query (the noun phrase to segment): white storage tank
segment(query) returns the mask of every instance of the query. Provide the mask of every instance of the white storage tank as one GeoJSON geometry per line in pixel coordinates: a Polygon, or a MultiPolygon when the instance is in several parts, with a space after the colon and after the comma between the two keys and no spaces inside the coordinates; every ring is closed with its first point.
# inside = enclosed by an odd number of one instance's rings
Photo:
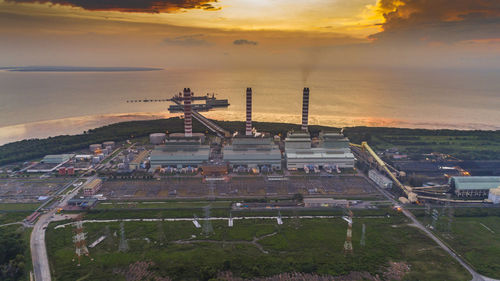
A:
{"type": "Polygon", "coordinates": [[[115,146],[115,142],[113,141],[105,141],[107,142],[103,142],[102,146],[105,148],[109,147],[113,148],[115,146]]]}
{"type": "Polygon", "coordinates": [[[89,146],[89,150],[93,152],[95,152],[97,150],[102,148],[102,145],[100,144],[92,144],[89,146]]]}
{"type": "Polygon", "coordinates": [[[164,133],[152,133],[154,134],[150,134],[150,143],[156,145],[164,143],[166,139],[166,134],[164,133]]]}

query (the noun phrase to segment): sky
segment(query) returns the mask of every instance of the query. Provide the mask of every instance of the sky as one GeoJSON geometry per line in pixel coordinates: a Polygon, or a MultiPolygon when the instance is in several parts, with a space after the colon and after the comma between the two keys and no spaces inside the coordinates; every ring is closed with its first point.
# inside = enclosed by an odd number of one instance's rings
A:
{"type": "Polygon", "coordinates": [[[500,1],[494,0],[238,0],[0,0],[0,66],[53,65],[96,66],[145,66],[169,68],[240,68],[287,67],[300,68],[305,76],[319,68],[344,67],[414,67],[496,69],[500,68],[500,1]]]}

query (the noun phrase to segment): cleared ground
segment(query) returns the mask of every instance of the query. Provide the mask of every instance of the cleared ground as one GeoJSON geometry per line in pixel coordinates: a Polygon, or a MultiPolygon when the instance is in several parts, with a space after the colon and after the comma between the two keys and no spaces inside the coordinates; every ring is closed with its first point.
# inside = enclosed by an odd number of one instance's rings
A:
{"type": "Polygon", "coordinates": [[[173,177],[166,180],[158,181],[153,180],[147,181],[136,181],[114,180],[104,182],[101,192],[109,199],[141,199],[215,196],[220,197],[244,197],[253,196],[257,197],[270,196],[288,196],[298,193],[314,195],[322,195],[358,197],[375,197],[380,195],[365,178],[351,175],[352,176],[334,176],[330,177],[306,176],[298,176],[290,177],[290,180],[280,181],[270,181],[263,177],[258,176],[244,177],[234,177],[228,182],[204,183],[201,178],[181,177],[177,178],[173,177]]]}
{"type": "Polygon", "coordinates": [[[402,266],[410,269],[407,273],[403,270],[404,280],[469,280],[470,276],[464,269],[422,233],[407,224],[406,218],[396,214],[390,217],[362,218],[355,219],[353,230],[354,255],[344,255],[343,250],[347,225],[342,219],[300,219],[296,218],[284,219],[284,224],[279,226],[274,219],[251,219],[234,221],[234,228],[229,228],[226,221],[213,221],[211,227],[195,228],[192,222],[138,222],[84,223],[84,232],[88,233],[87,245],[102,236],[107,236],[98,246],[89,250],[94,262],[85,256],[79,268],[74,260],[73,227],[54,229],[55,223],[49,226],[47,234],[48,252],[55,280],[98,280],[126,280],[125,275],[129,276],[129,280],[141,280],[129,274],[131,268],[150,278],[165,278],[156,280],[206,280],[216,277],[223,272],[246,278],[274,275],[283,272],[306,272],[335,276],[358,272],[388,277],[389,262],[401,262],[402,266]],[[363,223],[366,228],[363,247],[361,243],[363,223]],[[214,229],[205,234],[202,229],[214,229]]]}
{"type": "Polygon", "coordinates": [[[49,196],[69,182],[69,180],[61,178],[41,179],[33,178],[31,179],[0,179],[0,198],[2,203],[10,203],[14,202],[19,203],[28,203],[37,202],[38,196],[49,196]]]}

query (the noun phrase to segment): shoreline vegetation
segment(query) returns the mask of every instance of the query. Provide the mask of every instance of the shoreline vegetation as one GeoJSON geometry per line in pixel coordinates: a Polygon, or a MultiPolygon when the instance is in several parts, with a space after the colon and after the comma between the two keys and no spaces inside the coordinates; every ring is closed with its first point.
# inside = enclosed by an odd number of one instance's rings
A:
{"type": "MultiPolygon", "coordinates": [[[[369,142],[371,146],[378,150],[382,150],[395,147],[402,153],[406,154],[412,159],[419,159],[422,154],[436,152],[449,154],[463,160],[500,160],[500,131],[466,130],[458,130],[442,129],[438,130],[424,129],[413,129],[378,127],[348,127],[342,129],[344,134],[354,143],[369,142]]],[[[183,132],[183,121],[179,116],[166,119],[121,122],[89,130],[77,135],[63,135],[41,139],[28,139],[10,143],[0,146],[0,165],[35,159],[48,154],[55,154],[75,151],[85,148],[94,143],[101,143],[105,141],[123,141],[146,137],[152,133],[168,131],[170,133],[183,132]]],[[[284,137],[289,130],[300,131],[300,125],[285,123],[253,122],[254,127],[259,131],[266,132],[284,137]]],[[[230,132],[241,131],[244,127],[244,121],[213,121],[230,132]]],[[[340,131],[340,128],[324,126],[310,125],[310,131],[313,137],[318,135],[320,131],[340,131]]],[[[193,119],[193,131],[211,134],[204,126],[193,119]]]]}

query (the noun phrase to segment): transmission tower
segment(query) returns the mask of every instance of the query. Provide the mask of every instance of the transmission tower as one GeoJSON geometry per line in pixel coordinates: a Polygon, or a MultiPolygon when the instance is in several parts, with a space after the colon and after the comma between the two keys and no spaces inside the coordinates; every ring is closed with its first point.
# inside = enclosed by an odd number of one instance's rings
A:
{"type": "Polygon", "coordinates": [[[344,216],[342,217],[348,224],[346,239],[344,245],[344,254],[351,254],[353,253],[352,236],[353,212],[349,209],[347,209],[348,211],[348,216],[344,216]]]}
{"type": "Polygon", "coordinates": [[[425,205],[425,216],[427,217],[431,215],[431,207],[430,203],[426,202],[425,205]]]}
{"type": "Polygon", "coordinates": [[[122,221],[120,224],[120,236],[119,251],[122,252],[126,252],[128,249],[128,244],[127,240],[125,236],[124,224],[122,221]]]}
{"type": "Polygon", "coordinates": [[[439,218],[439,211],[437,209],[433,209],[432,214],[432,229],[435,229],[437,224],[437,222],[439,218]]]}
{"type": "Polygon", "coordinates": [[[209,184],[209,200],[215,200],[215,185],[213,181],[210,181],[209,184]]]}
{"type": "Polygon", "coordinates": [[[365,236],[366,228],[365,224],[362,224],[362,234],[360,242],[360,244],[363,248],[365,245],[365,236]]]}
{"type": "MultiPolygon", "coordinates": [[[[81,256],[85,255],[90,258],[88,249],[86,245],[86,235],[83,231],[83,224],[81,220],[79,220],[75,222],[75,235],[73,236],[73,240],[75,244],[75,256],[77,257],[78,261],[77,267],[78,266],[80,266],[81,256]]],[[[74,258],[73,261],[75,260],[74,258]]]]}
{"type": "MultiPolygon", "coordinates": [[[[454,210],[452,204],[448,201],[446,201],[445,205],[445,209],[446,213],[448,216],[447,231],[450,232],[451,232],[451,227],[454,217],[454,210]]],[[[449,199],[451,198],[451,194],[447,194],[447,199],[449,199]]],[[[443,213],[445,213],[444,211],[443,213]]]]}
{"type": "Polygon", "coordinates": [[[213,228],[211,223],[210,216],[211,205],[208,205],[204,207],[204,212],[205,218],[203,228],[203,233],[208,236],[210,234],[213,232],[213,228]]]}

